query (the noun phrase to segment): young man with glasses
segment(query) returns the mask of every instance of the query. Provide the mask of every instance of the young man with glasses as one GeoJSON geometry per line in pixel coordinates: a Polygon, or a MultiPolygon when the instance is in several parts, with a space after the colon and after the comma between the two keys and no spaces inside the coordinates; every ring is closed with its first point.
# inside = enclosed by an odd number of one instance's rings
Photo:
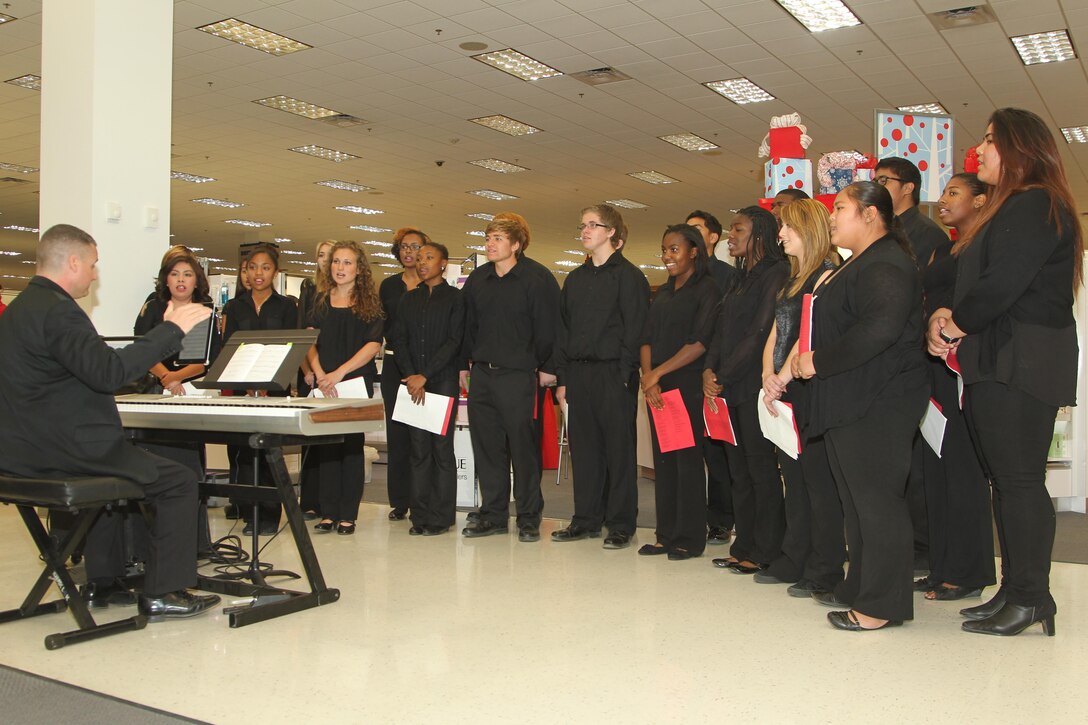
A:
{"type": "Polygon", "coordinates": [[[905,232],[914,254],[917,267],[921,270],[927,266],[934,251],[939,247],[950,242],[948,236],[939,225],[919,210],[921,186],[921,175],[919,169],[909,160],[896,157],[887,157],[879,161],[874,172],[874,181],[885,186],[892,197],[893,209],[905,232]]]}

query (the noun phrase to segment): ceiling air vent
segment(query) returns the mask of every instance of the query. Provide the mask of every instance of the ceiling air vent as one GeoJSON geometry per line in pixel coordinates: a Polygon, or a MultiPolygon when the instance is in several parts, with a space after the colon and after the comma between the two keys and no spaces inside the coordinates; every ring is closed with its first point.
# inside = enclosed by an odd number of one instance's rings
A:
{"type": "Polygon", "coordinates": [[[946,30],[980,25],[995,22],[996,17],[990,7],[986,3],[927,14],[936,30],[946,30]]]}
{"type": "Polygon", "coordinates": [[[316,119],[323,123],[343,128],[355,126],[368,123],[366,120],[346,114],[335,114],[337,115],[328,116],[316,119]]]}
{"type": "Polygon", "coordinates": [[[582,82],[592,86],[602,85],[631,79],[629,76],[611,67],[602,67],[604,68],[593,69],[571,74],[572,77],[582,82]]]}

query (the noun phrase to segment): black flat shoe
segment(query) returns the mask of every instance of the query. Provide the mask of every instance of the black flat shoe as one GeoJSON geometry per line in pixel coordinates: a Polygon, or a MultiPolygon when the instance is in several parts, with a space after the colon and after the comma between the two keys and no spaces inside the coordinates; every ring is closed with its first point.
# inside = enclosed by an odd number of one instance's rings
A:
{"type": "Polygon", "coordinates": [[[1040,623],[1046,636],[1055,636],[1055,620],[1056,608],[1052,605],[1031,607],[1006,603],[996,614],[985,619],[963,622],[961,626],[964,631],[974,633],[1001,636],[1016,636],[1035,623],[1040,623]]]}
{"type": "Polygon", "coordinates": [[[666,555],[670,551],[665,547],[652,544],[645,544],[637,550],[637,555],[648,556],[666,555]]]}
{"type": "Polygon", "coordinates": [[[768,568],[768,565],[764,564],[755,564],[751,566],[747,566],[740,562],[737,562],[727,568],[735,574],[750,575],[764,570],[768,568]]]}
{"type": "Polygon", "coordinates": [[[311,511],[303,511],[303,519],[307,521],[317,520],[320,517],[316,511],[309,510],[311,511]]]}
{"type": "Polygon", "coordinates": [[[728,569],[739,562],[735,559],[730,557],[725,558],[716,558],[712,559],[712,564],[716,567],[726,569],[728,569]]]}
{"type": "Polygon", "coordinates": [[[217,605],[220,601],[220,597],[216,595],[196,595],[184,589],[158,597],[139,596],[138,605],[139,613],[147,617],[149,622],[158,622],[168,618],[183,618],[195,616],[217,605]]]}
{"type": "Polygon", "coordinates": [[[353,535],[356,530],[356,522],[345,522],[341,521],[336,528],[336,533],[339,535],[353,535]]]}
{"type": "Polygon", "coordinates": [[[236,520],[241,518],[240,509],[236,504],[228,504],[223,507],[224,511],[224,518],[231,520],[236,520]]]}
{"type": "Polygon", "coordinates": [[[979,620],[989,618],[998,612],[1006,604],[1006,592],[1002,586],[990,600],[983,604],[972,607],[961,609],[960,614],[965,617],[972,620],[979,620]]]}
{"type": "Polygon", "coordinates": [[[694,554],[684,549],[674,548],[668,552],[667,557],[669,561],[683,561],[700,556],[700,554],[694,554]]]}
{"type": "Polygon", "coordinates": [[[404,520],[407,515],[407,509],[399,509],[395,508],[390,511],[388,515],[388,519],[393,521],[404,520]]]}
{"type": "Polygon", "coordinates": [[[839,601],[832,592],[815,592],[810,596],[816,602],[825,606],[837,608],[850,608],[849,604],[839,601]]]}
{"type": "Polygon", "coordinates": [[[939,585],[927,591],[927,596],[931,591],[935,596],[933,597],[925,596],[926,601],[952,601],[981,596],[982,588],[973,588],[958,586],[947,587],[943,585],[939,585]]]}
{"type": "Polygon", "coordinates": [[[601,529],[593,530],[571,523],[568,527],[551,533],[551,540],[558,542],[567,542],[581,540],[589,538],[599,538],[601,535],[601,529]]]}
{"type": "Polygon", "coordinates": [[[760,584],[789,584],[793,583],[779,578],[764,571],[758,571],[753,574],[753,581],[760,584]]]}
{"type": "Polygon", "coordinates": [[[848,631],[875,631],[892,627],[900,626],[904,623],[900,620],[888,620],[884,624],[877,627],[870,628],[862,626],[858,620],[852,609],[845,611],[836,611],[827,613],[827,617],[832,626],[838,629],[848,631]]]}
{"type": "Polygon", "coordinates": [[[335,522],[331,520],[323,520],[317,524],[313,527],[315,531],[322,533],[327,533],[332,531],[335,527],[335,522]]]}
{"type": "Polygon", "coordinates": [[[105,608],[111,605],[120,606],[130,606],[137,603],[137,594],[129,589],[117,578],[109,582],[100,582],[92,581],[80,589],[80,594],[83,600],[89,608],[96,609],[105,608]]]}
{"type": "Polygon", "coordinates": [[[424,527],[414,525],[409,529],[408,533],[413,536],[416,536],[424,534],[424,527]]]}

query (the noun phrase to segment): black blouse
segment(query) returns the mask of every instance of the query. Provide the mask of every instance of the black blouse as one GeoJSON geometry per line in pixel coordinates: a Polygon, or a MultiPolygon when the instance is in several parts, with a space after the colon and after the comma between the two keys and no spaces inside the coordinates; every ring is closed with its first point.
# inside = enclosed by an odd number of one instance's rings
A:
{"type": "Polygon", "coordinates": [[[813,309],[813,361],[817,375],[812,379],[808,436],[813,437],[833,428],[844,426],[862,418],[875,400],[911,395],[926,396],[928,388],[922,345],[923,326],[920,276],[914,262],[892,236],[885,236],[851,258],[815,291],[813,309]]]}
{"type": "Polygon", "coordinates": [[[783,259],[774,260],[762,259],[723,298],[716,325],[714,343],[707,356],[705,367],[715,372],[719,384],[723,386],[723,395],[729,404],[740,403],[753,399],[761,386],[762,355],[775,315],[775,299],[789,277],[789,264],[783,259]]]}
{"type": "Polygon", "coordinates": [[[463,293],[444,281],[432,288],[423,283],[402,297],[396,313],[396,322],[387,341],[399,351],[394,359],[402,377],[419,374],[427,378],[427,389],[433,389],[440,385],[457,382],[460,365],[460,352],[463,340],[465,316],[463,293]]]}
{"type": "Polygon", "coordinates": [[[922,278],[924,301],[924,320],[928,321],[929,317],[939,308],[951,308],[956,276],[957,258],[951,254],[951,244],[945,244],[933,251],[933,259],[923,271],[922,278]]]}
{"type": "Polygon", "coordinates": [[[258,315],[249,290],[226,303],[223,309],[225,320],[223,336],[225,344],[235,331],[269,330],[298,329],[298,308],[293,300],[278,293],[273,290],[270,297],[263,304],[258,315]]]}
{"type": "Polygon", "coordinates": [[[1074,228],[1078,222],[1066,213],[1061,213],[1061,234],[1050,216],[1050,196],[1042,189],[1033,189],[1012,195],[958,258],[952,319],[967,334],[957,352],[965,383],[996,380],[1027,393],[1048,404],[1060,406],[1075,403],[1078,359],[1079,355],[1073,311],[1074,294],[1072,282],[1076,263],[1074,228]]]}
{"type": "MultiPolygon", "coordinates": [[[[317,306],[306,320],[306,326],[320,330],[316,345],[319,363],[325,372],[331,372],[349,360],[366,344],[372,342],[381,343],[382,337],[383,318],[379,317],[369,322],[363,320],[356,316],[351,308],[341,308],[326,306],[317,306]]],[[[344,375],[344,380],[363,377],[367,380],[370,387],[378,374],[373,358],[368,363],[344,375]]]]}
{"type": "MultiPolygon", "coordinates": [[[[167,304],[162,301],[155,295],[144,304],[134,324],[133,335],[138,336],[143,336],[162,323],[167,304]]],[[[179,363],[177,353],[159,362],[171,371],[178,371],[189,363],[179,363]]],[[[218,333],[214,329],[210,359],[214,360],[220,350],[220,341],[218,333]]],[[[210,298],[199,302],[211,302],[210,298]]]]}
{"type": "MultiPolygon", "coordinates": [[[[671,277],[657,291],[652,302],[641,338],[641,344],[651,346],[651,367],[657,367],[671,358],[686,344],[700,343],[709,350],[713,341],[715,322],[719,305],[720,291],[708,273],[696,278],[690,278],[679,290],[675,289],[675,278],[671,277]]],[[[684,367],[683,370],[702,370],[706,357],[705,353],[684,367]]]]}
{"type": "MultiPolygon", "coordinates": [[[[834,269],[834,265],[828,260],[824,260],[820,267],[812,273],[795,295],[779,297],[775,303],[775,327],[776,337],[774,349],[772,354],[774,371],[780,371],[793,347],[797,343],[799,336],[802,307],[804,295],[812,293],[818,280],[826,271],[834,269]]],[[[785,286],[789,286],[788,280],[785,286]]]]}
{"type": "Polygon", "coordinates": [[[408,293],[407,285],[403,280],[402,274],[398,273],[383,280],[379,287],[379,296],[385,316],[385,321],[383,327],[383,335],[386,339],[387,351],[398,349],[390,341],[391,334],[395,324],[398,307],[402,298],[408,293]]]}

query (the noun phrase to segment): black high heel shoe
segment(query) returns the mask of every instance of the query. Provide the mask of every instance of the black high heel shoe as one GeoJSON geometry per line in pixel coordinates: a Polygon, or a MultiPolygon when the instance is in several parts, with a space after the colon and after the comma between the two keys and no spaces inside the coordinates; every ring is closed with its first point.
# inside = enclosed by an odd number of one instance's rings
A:
{"type": "Polygon", "coordinates": [[[1001,636],[1014,636],[1019,634],[1035,623],[1041,623],[1044,633],[1048,636],[1055,636],[1055,621],[1056,607],[1052,604],[1041,606],[1024,606],[1006,603],[999,612],[986,619],[965,622],[961,625],[963,630],[968,632],[1001,636]]]}
{"type": "Polygon", "coordinates": [[[1005,604],[1007,594],[1002,586],[989,601],[983,604],[977,606],[961,609],[960,614],[965,617],[972,620],[980,620],[989,618],[998,613],[1005,604]]]}

